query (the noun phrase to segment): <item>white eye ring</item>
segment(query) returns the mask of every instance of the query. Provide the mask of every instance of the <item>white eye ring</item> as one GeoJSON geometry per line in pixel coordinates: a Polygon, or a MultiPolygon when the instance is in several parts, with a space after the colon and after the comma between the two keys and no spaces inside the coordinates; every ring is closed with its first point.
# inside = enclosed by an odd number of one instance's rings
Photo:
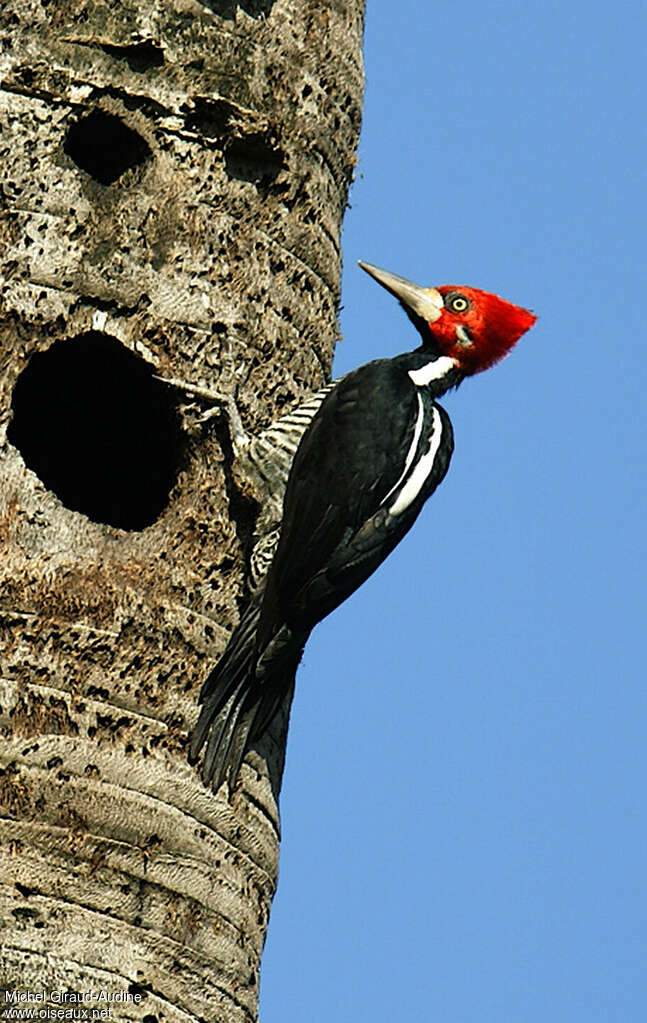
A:
{"type": "Polygon", "coordinates": [[[450,301],[450,307],[452,311],[460,313],[464,312],[469,308],[469,303],[467,299],[461,295],[453,297],[450,301]]]}

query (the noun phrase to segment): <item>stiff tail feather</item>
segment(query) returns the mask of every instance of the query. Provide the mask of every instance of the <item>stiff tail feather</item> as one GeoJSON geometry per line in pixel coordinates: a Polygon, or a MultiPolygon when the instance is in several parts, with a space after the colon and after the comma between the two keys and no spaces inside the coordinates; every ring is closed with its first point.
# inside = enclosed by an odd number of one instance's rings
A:
{"type": "Polygon", "coordinates": [[[269,663],[256,665],[256,631],[260,615],[260,599],[250,605],[218,663],[205,681],[200,696],[203,706],[192,735],[189,757],[190,762],[196,763],[204,746],[201,775],[204,782],[216,792],[226,780],[231,791],[251,742],[260,737],[277,713],[286,694],[292,688],[303,645],[286,644],[278,657],[272,657],[269,663]]]}

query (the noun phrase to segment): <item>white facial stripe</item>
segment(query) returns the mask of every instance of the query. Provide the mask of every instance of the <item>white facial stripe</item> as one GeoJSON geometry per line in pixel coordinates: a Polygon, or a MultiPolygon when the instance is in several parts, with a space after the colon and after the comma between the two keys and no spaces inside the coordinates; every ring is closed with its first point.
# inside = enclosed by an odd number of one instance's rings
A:
{"type": "Polygon", "coordinates": [[[466,330],[463,325],[460,324],[456,326],[456,333],[459,343],[464,347],[473,347],[473,343],[471,338],[469,334],[466,330]]]}
{"type": "Polygon", "coordinates": [[[409,375],[411,379],[416,386],[427,386],[431,381],[441,379],[453,369],[457,367],[458,363],[452,358],[445,356],[441,356],[418,369],[409,371],[409,375]]]}
{"type": "Polygon", "coordinates": [[[418,414],[411,444],[406,458],[404,470],[394,486],[391,489],[381,503],[383,505],[399,487],[409,470],[416,452],[422,430],[424,419],[424,408],[421,395],[417,392],[418,406],[418,414]]]}
{"type": "Polygon", "coordinates": [[[389,510],[389,514],[395,516],[406,510],[419,494],[432,469],[442,439],[442,426],[439,411],[434,407],[433,416],[431,442],[428,450],[418,463],[394,504],[389,510]]]}

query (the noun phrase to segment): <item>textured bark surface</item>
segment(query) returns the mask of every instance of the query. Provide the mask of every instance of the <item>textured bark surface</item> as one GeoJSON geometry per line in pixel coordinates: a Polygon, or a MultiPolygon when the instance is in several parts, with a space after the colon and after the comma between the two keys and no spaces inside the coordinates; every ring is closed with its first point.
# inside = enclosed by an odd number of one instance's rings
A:
{"type": "Polygon", "coordinates": [[[255,1020],[260,956],[277,875],[279,825],[277,804],[286,720],[249,756],[231,803],[206,791],[186,761],[187,732],[195,720],[198,689],[238,617],[259,493],[234,466],[226,423],[152,378],[152,371],[235,396],[246,429],[254,434],[303,395],[327,382],[336,335],[340,272],[339,236],[360,122],[362,0],[173,0],[114,4],[97,0],[5,0],[0,13],[0,367],[0,730],[0,922],[2,929],[1,987],[23,991],[129,992],[130,1000],[111,1004],[113,1020],[255,1020]]]}

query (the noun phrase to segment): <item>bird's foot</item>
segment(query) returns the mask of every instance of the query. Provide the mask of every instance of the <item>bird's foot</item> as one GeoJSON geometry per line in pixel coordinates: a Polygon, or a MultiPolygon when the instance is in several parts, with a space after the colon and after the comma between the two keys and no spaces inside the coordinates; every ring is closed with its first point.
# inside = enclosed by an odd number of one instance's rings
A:
{"type": "Polygon", "coordinates": [[[156,375],[155,378],[167,385],[194,396],[202,401],[192,403],[184,408],[198,408],[202,402],[207,402],[213,406],[203,410],[196,420],[200,423],[204,423],[217,416],[225,415],[228,421],[230,436],[233,448],[236,453],[248,445],[250,439],[244,429],[234,396],[192,384],[183,380],[156,375]]]}

